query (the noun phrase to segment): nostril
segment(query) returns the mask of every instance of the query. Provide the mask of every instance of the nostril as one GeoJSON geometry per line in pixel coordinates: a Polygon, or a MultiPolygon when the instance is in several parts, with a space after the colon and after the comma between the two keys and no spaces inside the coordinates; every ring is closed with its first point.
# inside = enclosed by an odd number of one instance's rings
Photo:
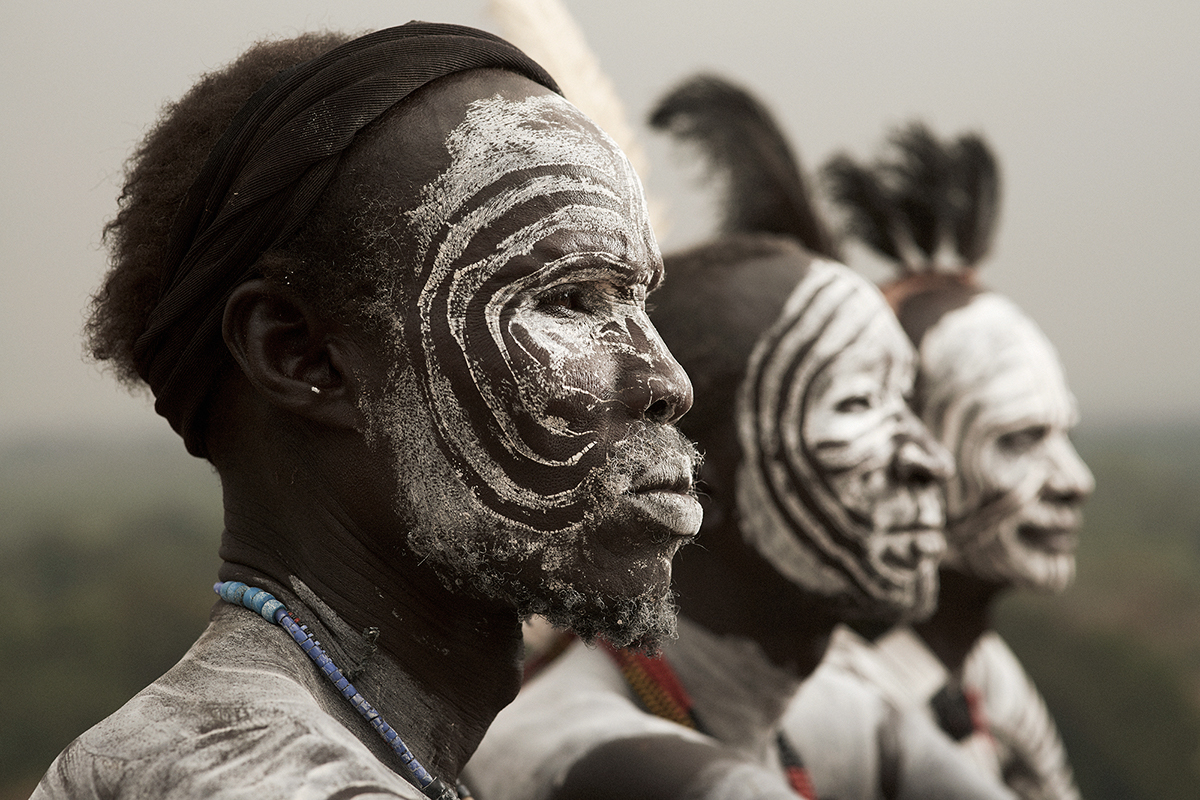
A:
{"type": "Polygon", "coordinates": [[[1086,495],[1080,489],[1073,487],[1055,487],[1051,486],[1043,493],[1044,499],[1050,502],[1069,506],[1072,505],[1081,504],[1086,495]]]}
{"type": "Polygon", "coordinates": [[[665,423],[669,421],[673,415],[673,408],[665,399],[658,399],[645,409],[644,416],[648,421],[658,423],[665,423]]]}
{"type": "Polygon", "coordinates": [[[913,441],[906,441],[896,451],[892,463],[892,471],[894,478],[905,484],[917,487],[924,487],[937,482],[938,478],[938,470],[930,453],[913,441]]]}
{"type": "Polygon", "coordinates": [[[902,472],[902,477],[909,483],[915,486],[924,487],[934,483],[935,479],[933,471],[923,464],[909,464],[902,472]]]}

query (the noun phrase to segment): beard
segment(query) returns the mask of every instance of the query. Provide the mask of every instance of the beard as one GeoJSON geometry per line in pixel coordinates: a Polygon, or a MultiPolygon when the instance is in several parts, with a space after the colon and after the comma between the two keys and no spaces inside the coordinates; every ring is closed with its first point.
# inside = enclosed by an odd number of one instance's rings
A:
{"type": "Polygon", "coordinates": [[[389,448],[399,481],[396,508],[406,529],[407,546],[451,591],[514,609],[522,619],[537,614],[589,642],[602,636],[618,647],[631,646],[651,650],[675,633],[676,606],[670,588],[670,559],[689,538],[643,514],[627,500],[632,481],[652,465],[685,459],[696,468],[700,459],[695,447],[671,426],[638,422],[622,439],[611,446],[609,457],[582,482],[589,505],[582,521],[554,530],[536,530],[506,517],[484,504],[453,466],[436,441],[427,412],[418,405],[401,399],[412,396],[401,381],[384,408],[370,415],[376,441],[389,448]]]}
{"type": "Polygon", "coordinates": [[[523,619],[527,620],[535,614],[542,616],[555,628],[570,630],[586,643],[592,644],[600,636],[618,648],[629,647],[650,653],[658,651],[663,642],[676,637],[678,608],[672,592],[653,586],[637,597],[616,597],[607,599],[597,596],[587,596],[570,588],[564,592],[524,591],[524,586],[514,586],[511,597],[523,619]]]}

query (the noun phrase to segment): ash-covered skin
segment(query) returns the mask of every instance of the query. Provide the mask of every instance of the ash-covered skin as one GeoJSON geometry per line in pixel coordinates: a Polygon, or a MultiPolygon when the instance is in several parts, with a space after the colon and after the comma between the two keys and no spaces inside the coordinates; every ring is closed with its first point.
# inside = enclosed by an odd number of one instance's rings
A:
{"type": "Polygon", "coordinates": [[[1014,303],[995,293],[983,293],[962,308],[949,312],[925,333],[920,348],[922,375],[918,395],[922,417],[942,443],[957,456],[958,472],[947,488],[949,562],[967,573],[1002,584],[1061,592],[1074,577],[1076,530],[1081,521],[1081,505],[1094,488],[1093,477],[1068,438],[1079,415],[1054,348],[1034,323],[1014,303]]]}
{"type": "Polygon", "coordinates": [[[789,298],[781,316],[756,344],[739,397],[737,415],[743,456],[738,475],[738,507],[746,537],[788,578],[806,589],[844,603],[848,614],[882,619],[927,617],[936,604],[938,562],[945,548],[942,490],[937,481],[953,471],[949,455],[936,443],[905,402],[914,382],[916,354],[876,288],[841,265],[817,260],[789,298]]]}
{"type": "Polygon", "coordinates": [[[406,215],[417,242],[415,282],[395,328],[404,364],[385,403],[374,412],[375,428],[390,439],[405,487],[398,503],[411,524],[410,547],[433,562],[447,581],[486,597],[515,603],[522,614],[540,613],[588,638],[602,632],[616,643],[650,643],[674,631],[669,586],[671,556],[699,529],[701,511],[690,491],[699,456],[671,424],[691,403],[691,385],[645,315],[645,296],[662,279],[662,266],[637,178],[617,146],[559,95],[546,94],[513,99],[499,94],[474,102],[446,142],[451,165],[421,192],[423,203],[406,215]]]}

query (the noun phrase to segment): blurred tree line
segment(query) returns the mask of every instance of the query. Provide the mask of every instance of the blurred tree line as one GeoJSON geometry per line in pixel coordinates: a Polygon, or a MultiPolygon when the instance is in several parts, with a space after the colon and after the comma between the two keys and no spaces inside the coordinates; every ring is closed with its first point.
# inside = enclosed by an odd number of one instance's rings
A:
{"type": "MultiPolygon", "coordinates": [[[[207,464],[187,457],[176,441],[166,438],[147,442],[30,442],[0,447],[0,646],[6,668],[0,672],[0,800],[26,797],[56,754],[74,737],[116,708],[172,665],[202,631],[212,604],[221,518],[218,482],[207,464]]],[[[1173,429],[1082,429],[1076,441],[1097,478],[1097,491],[1087,510],[1076,585],[1060,598],[1015,593],[1002,601],[997,624],[1039,685],[1060,725],[1084,796],[1090,800],[1193,799],[1200,784],[1200,427],[1173,429]]]]}

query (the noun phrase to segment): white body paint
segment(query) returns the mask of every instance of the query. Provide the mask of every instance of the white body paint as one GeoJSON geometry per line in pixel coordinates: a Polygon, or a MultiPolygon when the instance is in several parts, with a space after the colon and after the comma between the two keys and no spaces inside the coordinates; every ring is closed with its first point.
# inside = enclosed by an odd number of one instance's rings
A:
{"type": "Polygon", "coordinates": [[[920,345],[921,377],[919,392],[923,418],[940,441],[956,456],[959,471],[947,488],[949,562],[968,573],[999,583],[1060,591],[1074,578],[1074,532],[1080,521],[1079,505],[1093,489],[1093,480],[1067,436],[1079,416],[1054,349],[1036,325],[1015,304],[996,293],[982,293],[965,306],[948,313],[927,331],[920,345]]]}
{"type": "MultiPolygon", "coordinates": [[[[432,263],[418,302],[423,338],[432,336],[432,302],[448,283],[451,332],[462,349],[470,353],[464,330],[469,318],[468,306],[498,269],[516,258],[530,255],[538,244],[560,229],[649,231],[648,220],[636,176],[616,146],[575,112],[576,126],[547,126],[545,111],[571,109],[563,99],[554,94],[514,102],[498,97],[474,103],[465,121],[453,131],[446,144],[453,160],[450,169],[421,192],[427,201],[408,215],[421,237],[420,261],[432,263]],[[459,261],[474,238],[516,207],[560,193],[602,194],[616,206],[602,209],[586,201],[558,207],[553,215],[508,236],[494,253],[465,267],[459,261]],[[602,182],[577,174],[547,174],[509,186],[459,219],[453,219],[479,193],[519,171],[583,164],[602,171],[609,180],[602,182]],[[448,231],[431,254],[435,234],[448,231]],[[618,193],[609,188],[615,184],[625,191],[618,193]]],[[[562,506],[578,500],[579,484],[568,491],[546,495],[519,484],[487,455],[477,432],[459,416],[460,401],[446,375],[431,369],[432,397],[444,437],[478,469],[481,477],[506,499],[528,506],[562,506]]],[[[572,253],[544,264],[524,278],[502,286],[487,301],[486,322],[492,338],[527,405],[535,413],[546,406],[555,383],[519,371],[501,329],[516,322],[502,313],[515,297],[537,283],[545,287],[547,273],[563,273],[563,282],[589,281],[606,274],[581,272],[578,265],[586,254],[572,253]]],[[[511,398],[501,398],[487,381],[476,376],[475,383],[513,456],[552,466],[572,466],[596,444],[593,431],[570,431],[563,420],[540,415],[546,427],[577,442],[571,452],[557,458],[533,451],[516,430],[511,398]]],[[[550,372],[560,371],[563,361],[578,354],[579,340],[550,331],[546,337],[550,372]]],[[[473,376],[485,375],[490,367],[469,356],[473,376]]],[[[580,387],[558,387],[572,394],[587,390],[580,387]]],[[[589,401],[598,405],[608,399],[592,394],[589,401]]],[[[611,254],[596,253],[594,257],[613,262],[611,254]]]]}
{"type": "Polygon", "coordinates": [[[931,481],[917,487],[896,478],[896,459],[905,458],[939,475],[949,471],[949,458],[931,439],[905,403],[916,370],[913,349],[876,288],[841,265],[817,260],[789,299],[780,318],[757,344],[739,398],[737,415],[743,458],[738,473],[737,493],[741,527],[746,537],[781,573],[804,588],[829,597],[847,598],[862,611],[885,609],[928,614],[935,596],[937,562],[944,548],[942,507],[939,488],[931,481]]]}
{"type": "Polygon", "coordinates": [[[809,756],[815,785],[831,797],[872,799],[880,797],[879,773],[891,771],[898,776],[901,797],[1017,797],[1075,800],[1079,798],[1059,735],[1040,695],[1002,639],[992,631],[983,636],[967,657],[961,684],[979,697],[988,732],[977,732],[956,743],[937,727],[929,702],[950,677],[940,661],[908,627],[898,627],[872,645],[844,627],[836,631],[823,664],[805,684],[787,712],[783,723],[803,757],[809,756]]]}
{"type": "MultiPolygon", "coordinates": [[[[285,631],[244,608],[220,605],[207,631],[176,666],[70,745],[53,764],[32,796],[38,800],[67,797],[164,798],[326,797],[351,792],[355,797],[421,800],[425,795],[385,764],[382,740],[321,674],[285,631]]],[[[387,719],[399,720],[411,702],[395,665],[379,654],[365,677],[355,681],[387,719]]],[[[349,662],[332,629],[314,627],[324,645],[341,665],[349,662]]],[[[298,604],[288,603],[312,625],[317,616],[298,604]]]]}
{"type": "Polygon", "coordinates": [[[372,425],[396,452],[400,512],[413,521],[408,546],[437,565],[444,579],[593,635],[580,609],[607,617],[609,637],[626,641],[631,629],[670,628],[669,561],[678,547],[699,529],[702,510],[689,491],[696,452],[671,426],[643,417],[654,397],[668,397],[676,405],[690,397],[690,385],[645,315],[645,293],[661,279],[661,263],[637,177],[613,142],[559,95],[506,92],[472,102],[445,142],[450,165],[421,190],[422,203],[406,212],[408,237],[415,241],[410,286],[393,317],[403,366],[372,425]]]}
{"type": "MultiPolygon", "coordinates": [[[[500,712],[466,769],[469,784],[488,800],[538,800],[549,796],[579,759],[606,742],[640,736],[663,736],[713,744],[715,739],[642,711],[618,668],[606,652],[576,644],[525,687],[515,701],[500,712]]],[[[774,738],[782,711],[800,683],[795,677],[773,665],[755,643],[742,638],[716,636],[681,617],[679,637],[666,643],[663,654],[692,696],[696,714],[730,752],[729,759],[714,761],[702,800],[747,796],[796,799],[784,780],[774,738]]]]}

